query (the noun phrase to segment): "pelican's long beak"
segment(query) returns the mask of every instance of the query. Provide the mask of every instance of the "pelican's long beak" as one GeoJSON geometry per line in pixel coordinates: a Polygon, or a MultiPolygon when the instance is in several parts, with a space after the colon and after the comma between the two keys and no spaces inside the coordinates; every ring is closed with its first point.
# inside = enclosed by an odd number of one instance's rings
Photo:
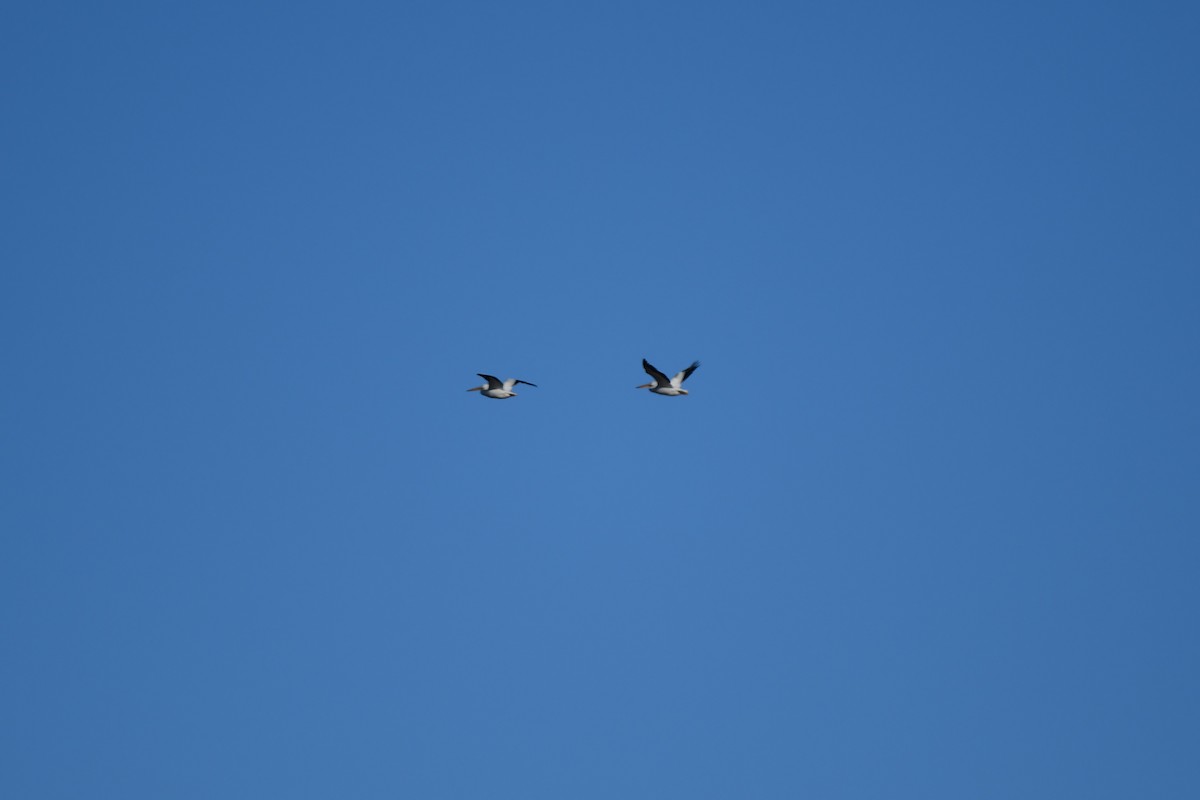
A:
{"type": "Polygon", "coordinates": [[[476,391],[480,391],[484,388],[486,388],[484,386],[480,386],[478,387],[474,387],[467,390],[465,390],[469,392],[476,391]]]}
{"type": "Polygon", "coordinates": [[[688,390],[686,390],[680,389],[680,394],[685,395],[689,394],[688,390]]]}
{"type": "Polygon", "coordinates": [[[636,389],[651,388],[657,384],[652,383],[648,383],[635,387],[636,389]]]}

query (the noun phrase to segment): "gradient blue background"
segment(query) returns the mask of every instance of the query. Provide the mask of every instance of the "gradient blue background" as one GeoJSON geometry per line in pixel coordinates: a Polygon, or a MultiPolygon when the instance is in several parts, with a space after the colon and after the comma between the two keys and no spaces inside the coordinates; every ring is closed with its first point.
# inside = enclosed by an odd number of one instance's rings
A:
{"type": "Polygon", "coordinates": [[[1193,3],[144,3],[9,3],[0,14],[3,83],[2,460],[0,795],[13,798],[1194,798],[1200,795],[1200,376],[1200,12],[1193,3]],[[643,356],[670,373],[700,358],[685,399],[638,393],[643,356]],[[539,383],[503,404],[466,393],[480,371],[539,383]]]}

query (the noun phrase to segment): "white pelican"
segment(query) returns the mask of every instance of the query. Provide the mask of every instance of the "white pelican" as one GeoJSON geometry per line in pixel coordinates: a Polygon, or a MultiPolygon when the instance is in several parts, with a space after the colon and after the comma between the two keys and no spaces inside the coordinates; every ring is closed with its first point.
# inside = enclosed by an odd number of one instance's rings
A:
{"type": "Polygon", "coordinates": [[[669,379],[643,358],[643,368],[654,380],[650,383],[635,387],[639,389],[648,388],[651,392],[668,396],[688,395],[688,391],[682,388],[682,384],[700,365],[700,361],[694,361],[690,366],[676,374],[673,378],[669,379]]]}
{"type": "Polygon", "coordinates": [[[502,382],[497,378],[488,374],[476,373],[486,380],[487,384],[469,389],[466,391],[480,391],[483,396],[495,399],[506,399],[518,395],[511,390],[515,384],[523,384],[536,387],[536,385],[525,381],[513,378],[502,382]]]}

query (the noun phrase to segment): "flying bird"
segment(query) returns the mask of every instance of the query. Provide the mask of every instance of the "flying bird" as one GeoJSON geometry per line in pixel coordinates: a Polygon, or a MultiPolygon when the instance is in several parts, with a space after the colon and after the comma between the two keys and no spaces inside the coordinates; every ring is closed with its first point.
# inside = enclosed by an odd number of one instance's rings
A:
{"type": "Polygon", "coordinates": [[[466,391],[480,391],[483,396],[495,399],[505,399],[513,397],[518,394],[512,391],[513,386],[517,384],[523,384],[536,387],[536,385],[525,381],[514,378],[502,381],[495,377],[488,374],[476,373],[486,380],[487,384],[469,389],[466,391]]]}
{"type": "Polygon", "coordinates": [[[694,361],[690,366],[676,374],[673,378],[668,379],[665,374],[658,370],[643,358],[643,369],[653,378],[653,382],[635,387],[639,389],[646,388],[657,394],[670,396],[687,395],[688,391],[682,388],[682,384],[700,365],[700,361],[694,361]]]}

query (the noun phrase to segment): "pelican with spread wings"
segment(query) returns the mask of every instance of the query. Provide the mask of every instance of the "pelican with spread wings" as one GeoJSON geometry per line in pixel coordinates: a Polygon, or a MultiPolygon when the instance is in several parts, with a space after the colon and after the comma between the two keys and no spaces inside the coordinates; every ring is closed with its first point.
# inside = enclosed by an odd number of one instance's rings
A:
{"type": "Polygon", "coordinates": [[[673,378],[668,379],[666,375],[650,364],[647,360],[643,359],[643,369],[653,378],[652,382],[635,387],[639,389],[646,388],[657,394],[671,396],[687,395],[688,391],[682,388],[683,383],[700,365],[700,361],[694,361],[690,366],[676,374],[673,378]]]}
{"type": "Polygon", "coordinates": [[[503,381],[491,375],[477,373],[480,377],[485,379],[487,384],[469,389],[466,391],[479,391],[485,397],[496,399],[507,399],[518,395],[512,389],[517,383],[536,387],[536,385],[525,381],[513,378],[503,381]]]}

